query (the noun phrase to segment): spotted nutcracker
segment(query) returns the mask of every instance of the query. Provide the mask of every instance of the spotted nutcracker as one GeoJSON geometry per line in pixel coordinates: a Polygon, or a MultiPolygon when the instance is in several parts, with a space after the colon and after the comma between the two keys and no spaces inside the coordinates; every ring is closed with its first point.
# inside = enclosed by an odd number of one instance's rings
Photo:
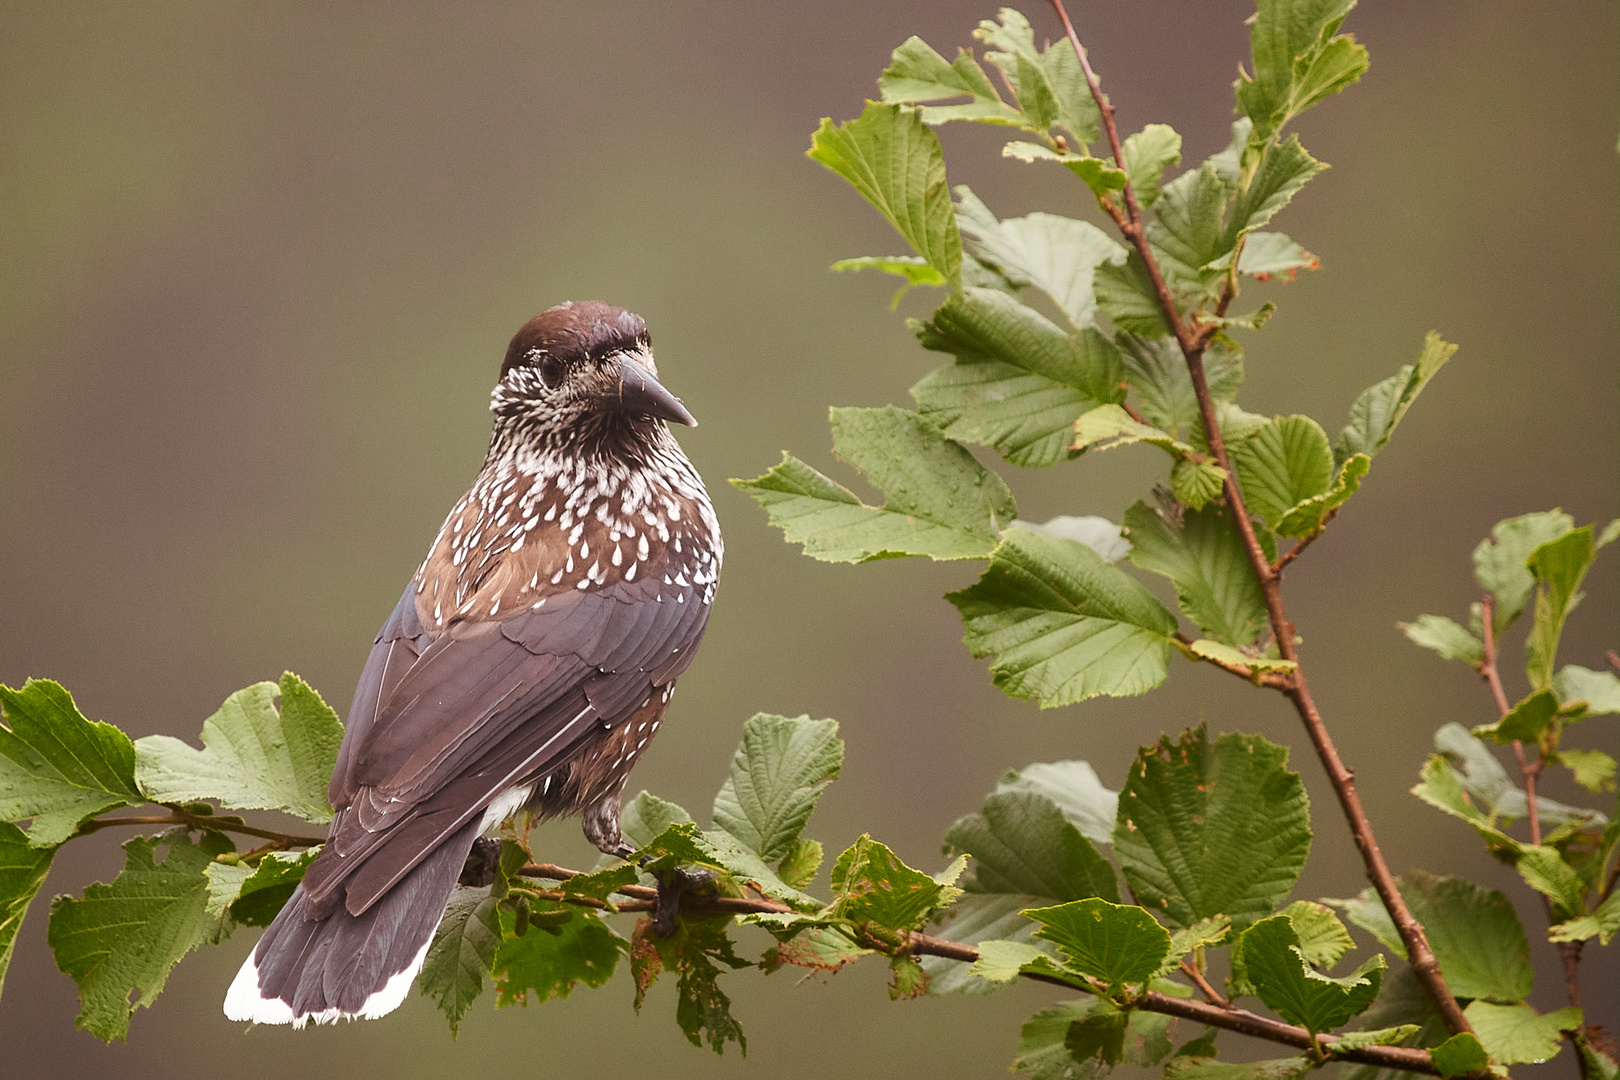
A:
{"type": "Polygon", "coordinates": [[[489,449],[474,484],[452,511],[374,645],[359,682],[328,795],[335,811],[328,842],[229,988],[224,1008],[230,1019],[302,1025],[381,1016],[399,1006],[415,977],[475,840],[522,807],[542,816],[582,813],[584,833],[602,852],[629,855],[617,818],[627,773],[662,723],[677,678],[691,661],[709,616],[724,547],[704,484],[665,424],[697,422],[659,382],[646,324],[635,314],[595,301],[553,306],[524,325],[509,345],[490,407],[496,418],[489,449]]]}

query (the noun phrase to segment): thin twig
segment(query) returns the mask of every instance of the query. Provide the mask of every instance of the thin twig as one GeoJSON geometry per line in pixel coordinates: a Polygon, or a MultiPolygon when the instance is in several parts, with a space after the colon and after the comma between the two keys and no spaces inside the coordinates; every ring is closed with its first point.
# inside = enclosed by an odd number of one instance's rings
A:
{"type": "Polygon", "coordinates": [[[1231,1002],[1216,991],[1206,979],[1203,974],[1184,960],[1179,963],[1180,970],[1191,979],[1210,1003],[1224,1009],[1231,1007],[1231,1002]]]}
{"type": "Polygon", "coordinates": [[[275,841],[284,848],[296,846],[309,847],[326,843],[327,837],[304,837],[251,827],[246,825],[209,816],[188,814],[182,811],[176,811],[168,815],[92,819],[80,826],[76,835],[86,835],[107,827],[122,826],[173,825],[181,824],[205,830],[238,833],[275,841]]]}
{"type": "Polygon", "coordinates": [[[1325,514],[1317,529],[1299,541],[1287,552],[1281,555],[1272,567],[1273,573],[1280,577],[1282,570],[1295,560],[1325,532],[1327,526],[1337,514],[1339,509],[1335,508],[1325,514]]]}
{"type": "MultiPolygon", "coordinates": [[[[1224,1004],[1205,1003],[1180,999],[1149,991],[1133,1001],[1136,1007],[1304,1049],[1311,1048],[1311,1034],[1307,1030],[1224,1004]]],[[[1426,1050],[1400,1047],[1367,1047],[1335,1053],[1333,1047],[1334,1036],[1321,1036],[1322,1044],[1330,1055],[1347,1061],[1433,1075],[1439,1074],[1426,1050]]],[[[694,893],[682,896],[682,910],[736,914],[789,912],[795,909],[779,902],[694,893]]],[[[906,940],[904,952],[918,956],[932,956],[972,964],[980,958],[979,950],[971,945],[921,933],[911,933],[906,940]]],[[[657,890],[646,886],[626,885],[615,891],[638,899],[614,905],[619,912],[642,912],[654,910],[657,890]]],[[[551,864],[529,864],[519,872],[525,876],[565,881],[580,873],[551,864]]],[[[594,898],[549,891],[537,894],[561,903],[601,909],[608,905],[594,898]]],[[[1077,989],[1071,982],[1037,973],[1024,973],[1025,978],[1073,990],[1077,989]]],[[[1204,984],[1205,993],[1214,992],[1204,984]]]]}
{"type": "MultiPolygon", "coordinates": [[[[1354,784],[1354,775],[1344,764],[1313,700],[1302,668],[1297,667],[1278,687],[1293,703],[1329,779],[1363,861],[1368,878],[1381,899],[1405,945],[1412,969],[1435,1003],[1448,1029],[1453,1033],[1473,1031],[1444,978],[1423,929],[1401,895],[1381,851],[1354,784]]],[[[1211,453],[1226,473],[1222,488],[1266,602],[1269,620],[1283,659],[1299,662],[1294,631],[1282,603],[1279,577],[1261,547],[1245,505],[1219,428],[1203,362],[1203,351],[1208,339],[1192,332],[1182,318],[1146,235],[1137,198],[1127,176],[1123,192],[1128,215],[1111,214],[1142,260],[1167,323],[1180,346],[1190,374],[1211,453]]],[[[1079,58],[1117,164],[1124,164],[1111,106],[1104,97],[1061,0],[1051,1],[1079,58]]]]}

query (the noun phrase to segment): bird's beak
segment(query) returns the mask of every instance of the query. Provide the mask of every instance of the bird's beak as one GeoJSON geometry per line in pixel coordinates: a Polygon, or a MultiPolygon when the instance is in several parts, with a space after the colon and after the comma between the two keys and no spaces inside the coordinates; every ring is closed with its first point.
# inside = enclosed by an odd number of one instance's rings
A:
{"type": "Polygon", "coordinates": [[[696,427],[697,421],[676,396],[672,394],[643,366],[628,356],[621,355],[614,361],[617,386],[609,395],[604,403],[607,408],[646,414],[671,422],[696,427]]]}

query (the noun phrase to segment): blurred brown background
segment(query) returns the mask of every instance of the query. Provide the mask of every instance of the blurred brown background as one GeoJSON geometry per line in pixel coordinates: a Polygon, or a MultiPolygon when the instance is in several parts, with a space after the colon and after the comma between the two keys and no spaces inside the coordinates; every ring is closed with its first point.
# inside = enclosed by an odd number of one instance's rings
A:
{"type": "MultiPolygon", "coordinates": [[[[826,405],[909,403],[905,389],[932,364],[886,307],[890,281],[825,272],[837,257],[902,250],[898,238],[845,184],[801,156],[819,116],[855,116],[893,46],[915,31],[948,54],[995,5],[988,2],[713,3],[6,3],[0,20],[0,681],[57,677],[92,717],[189,738],[228,692],[292,668],[344,709],[375,629],[478,464],[487,434],[486,398],[509,334],[535,311],[566,298],[605,298],[646,316],[667,381],[704,423],[680,436],[715,492],[730,556],[706,646],[635,781],[704,815],[744,718],[756,709],[840,718],[850,753],[810,830],[835,852],[865,829],[932,868],[943,831],[1011,765],[1081,756],[1117,787],[1136,744],[1199,721],[1290,742],[1316,807],[1317,848],[1296,896],[1348,895],[1362,886],[1358,862],[1300,730],[1279,699],[1178,661],[1163,692],[1042,713],[996,693],[940,594],[974,578],[973,565],[824,566],[790,549],[725,477],[758,474],[789,447],[832,472],[826,405]]],[[[1545,923],[1539,905],[1471,834],[1406,794],[1439,724],[1489,719],[1485,688],[1405,642],[1393,623],[1427,610],[1459,614],[1473,597],[1467,554],[1499,517],[1555,506],[1604,522],[1617,507],[1616,12],[1613,3],[1363,3],[1348,23],[1373,52],[1366,80],[1305,118],[1304,143],[1331,164],[1277,224],[1323,258],[1320,272],[1254,291],[1283,305],[1264,333],[1249,336],[1250,410],[1312,413],[1335,432],[1358,390],[1411,361],[1431,327],[1463,347],[1416,408],[1353,505],[1288,580],[1315,685],[1395,867],[1461,873],[1512,893],[1535,941],[1545,923]]],[[[681,1039],[668,986],[633,1015],[628,980],[521,1011],[477,1005],[459,1043],[419,996],[386,1021],[295,1033],[227,1024],[218,1004],[254,932],[189,958],[119,1046],[73,1031],[74,987],[51,963],[43,899],[28,917],[0,1006],[0,1075],[23,1077],[431,1077],[504,1071],[575,1076],[1003,1076],[1023,1019],[1053,996],[1031,984],[983,1001],[888,1002],[877,966],[798,986],[792,974],[728,976],[751,1056],[716,1058],[681,1039]]],[[[1076,3],[1077,24],[1127,129],[1169,121],[1195,161],[1225,145],[1234,67],[1248,55],[1244,2],[1076,3]]],[[[1012,474],[1023,517],[1122,512],[1160,468],[1157,454],[1123,451],[1061,470],[1012,474]]],[[[1039,208],[1085,215],[1088,199],[1068,175],[999,159],[993,131],[947,130],[952,182],[969,182],[1004,217],[1039,208]]],[[[1619,638],[1620,575],[1612,552],[1566,634],[1566,657],[1593,667],[1619,638]]],[[[115,874],[120,856],[111,836],[71,845],[46,892],[115,874]]],[[[1592,947],[1584,981],[1593,1020],[1620,1027],[1620,963],[1592,947]]],[[[557,862],[590,860],[574,823],[544,834],[557,862]]],[[[1539,1006],[1562,1005],[1550,946],[1537,945],[1539,1006]]],[[[1620,752],[1612,717],[1576,729],[1587,744],[1620,752]]],[[[1041,34],[1055,33],[1049,10],[1029,0],[1041,34]]]]}

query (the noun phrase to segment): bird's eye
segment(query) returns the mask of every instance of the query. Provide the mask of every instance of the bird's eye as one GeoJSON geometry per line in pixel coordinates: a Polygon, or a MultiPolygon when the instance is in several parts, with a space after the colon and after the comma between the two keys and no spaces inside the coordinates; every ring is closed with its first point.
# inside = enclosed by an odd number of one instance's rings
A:
{"type": "Polygon", "coordinates": [[[541,382],[548,389],[556,389],[563,381],[565,370],[563,361],[551,356],[545,356],[540,360],[538,371],[541,382]]]}

